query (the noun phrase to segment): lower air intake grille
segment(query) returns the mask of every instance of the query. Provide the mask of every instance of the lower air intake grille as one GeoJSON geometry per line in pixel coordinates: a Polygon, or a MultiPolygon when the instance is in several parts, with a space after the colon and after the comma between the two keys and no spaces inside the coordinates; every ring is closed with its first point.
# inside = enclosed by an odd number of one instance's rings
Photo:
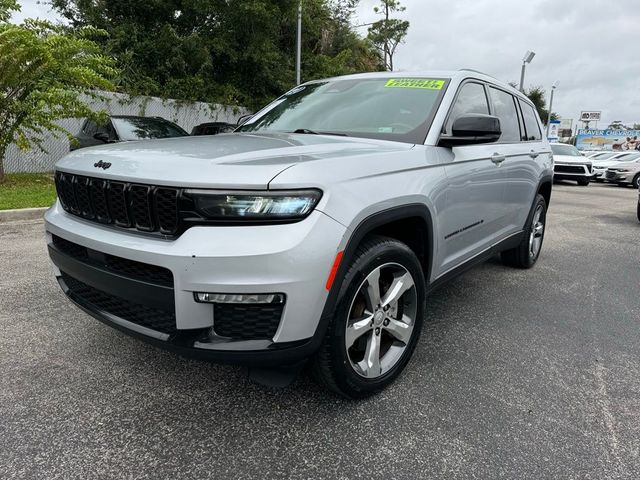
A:
{"type": "Polygon", "coordinates": [[[255,305],[233,304],[214,304],[214,330],[216,334],[225,337],[241,340],[264,339],[272,339],[276,333],[281,319],[284,306],[283,304],[259,304],[255,305]]]}
{"type": "Polygon", "coordinates": [[[57,236],[56,234],[52,236],[53,243],[58,250],[84,263],[97,266],[119,274],[131,279],[142,280],[154,284],[173,288],[174,285],[172,272],[166,268],[136,261],[92,250],[57,236]]]}
{"type": "Polygon", "coordinates": [[[138,304],[112,295],[94,288],[62,272],[62,278],[67,287],[72,298],[93,311],[105,312],[138,325],[163,333],[170,334],[176,331],[176,324],[175,313],[138,304]]]}
{"type": "Polygon", "coordinates": [[[559,165],[558,165],[557,164],[554,168],[555,172],[562,173],[571,173],[584,174],[586,169],[582,166],[559,165]]]}

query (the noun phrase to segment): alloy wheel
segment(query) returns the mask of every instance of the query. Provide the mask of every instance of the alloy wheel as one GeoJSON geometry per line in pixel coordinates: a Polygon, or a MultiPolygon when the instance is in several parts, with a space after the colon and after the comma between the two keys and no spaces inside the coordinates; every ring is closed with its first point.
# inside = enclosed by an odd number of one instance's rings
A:
{"type": "Polygon", "coordinates": [[[417,293],[414,280],[410,272],[402,265],[395,263],[388,263],[375,268],[360,285],[350,305],[345,334],[345,346],[351,367],[358,375],[370,379],[381,377],[392,369],[402,357],[412,337],[417,314],[417,293]]]}
{"type": "Polygon", "coordinates": [[[543,205],[538,205],[535,211],[533,218],[532,225],[529,242],[529,253],[532,258],[537,258],[541,248],[542,241],[544,230],[544,209],[543,205]]]}

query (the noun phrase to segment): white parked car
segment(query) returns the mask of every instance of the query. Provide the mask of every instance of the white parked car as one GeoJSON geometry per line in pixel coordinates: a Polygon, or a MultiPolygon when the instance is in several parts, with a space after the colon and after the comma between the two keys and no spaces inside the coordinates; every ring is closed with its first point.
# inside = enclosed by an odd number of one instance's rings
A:
{"type": "Polygon", "coordinates": [[[575,146],[566,144],[554,143],[551,147],[554,159],[554,180],[572,180],[577,181],[578,185],[585,186],[589,185],[592,174],[592,162],[581,154],[575,146]]]}
{"type": "Polygon", "coordinates": [[[640,152],[608,152],[611,154],[606,157],[591,157],[593,172],[592,180],[599,182],[605,181],[605,176],[606,172],[609,167],[616,167],[619,163],[632,161],[640,158],[640,152]]]}
{"type": "Polygon", "coordinates": [[[630,185],[637,189],[640,188],[640,155],[636,154],[634,159],[617,163],[617,165],[608,168],[605,175],[605,179],[607,182],[616,183],[621,186],[630,185]]]}

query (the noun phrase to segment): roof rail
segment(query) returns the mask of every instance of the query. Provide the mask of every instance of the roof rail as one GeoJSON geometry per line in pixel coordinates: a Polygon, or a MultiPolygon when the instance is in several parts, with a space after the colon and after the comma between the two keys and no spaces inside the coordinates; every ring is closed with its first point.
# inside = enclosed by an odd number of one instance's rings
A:
{"type": "Polygon", "coordinates": [[[474,69],[466,68],[462,68],[458,70],[461,71],[465,71],[477,73],[488,76],[492,78],[496,78],[493,76],[481,71],[474,69]]]}
{"type": "Polygon", "coordinates": [[[507,85],[514,90],[518,92],[520,91],[517,88],[510,84],[504,81],[499,79],[496,77],[483,72],[478,70],[466,68],[461,68],[463,69],[459,69],[459,71],[464,71],[478,73],[484,75],[493,79],[503,84],[507,85]]]}

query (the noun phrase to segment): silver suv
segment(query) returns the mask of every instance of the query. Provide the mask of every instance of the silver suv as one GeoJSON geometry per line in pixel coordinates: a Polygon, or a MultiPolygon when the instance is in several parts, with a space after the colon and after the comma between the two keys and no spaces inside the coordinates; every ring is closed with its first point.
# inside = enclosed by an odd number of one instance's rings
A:
{"type": "Polygon", "coordinates": [[[90,315],[129,334],[186,355],[250,366],[250,375],[263,383],[286,384],[306,362],[323,385],[347,397],[362,398],[390,384],[406,366],[418,341],[423,322],[427,294],[472,265],[500,252],[506,264],[522,268],[532,267],[540,255],[553,179],[553,159],[533,104],[515,89],[481,73],[466,70],[409,74],[373,73],[315,81],[296,87],[254,115],[233,134],[116,144],[74,151],[57,164],[55,176],[59,201],[45,214],[48,247],[58,281],[68,297],[90,315]]]}

